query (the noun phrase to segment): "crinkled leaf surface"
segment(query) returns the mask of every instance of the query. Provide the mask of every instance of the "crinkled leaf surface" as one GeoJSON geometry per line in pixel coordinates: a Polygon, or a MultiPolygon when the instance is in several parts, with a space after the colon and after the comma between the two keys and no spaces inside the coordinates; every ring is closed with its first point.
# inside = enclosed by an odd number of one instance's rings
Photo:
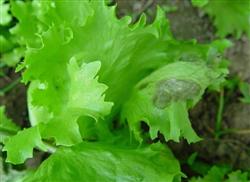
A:
{"type": "Polygon", "coordinates": [[[27,158],[31,158],[33,155],[33,148],[38,147],[39,149],[46,150],[46,146],[43,143],[41,139],[40,133],[38,127],[32,127],[34,128],[25,129],[21,131],[18,132],[15,136],[8,138],[9,139],[5,141],[3,151],[7,151],[7,157],[6,161],[15,164],[19,164],[24,162],[27,158]]]}
{"type": "Polygon", "coordinates": [[[171,182],[175,178],[179,178],[181,174],[178,162],[173,156],[169,149],[159,144],[155,144],[149,147],[134,149],[118,147],[114,148],[114,146],[100,143],[89,143],[85,142],[71,148],[61,148],[56,153],[51,156],[41,165],[33,176],[26,181],[46,181],[50,182],[65,181],[69,182],[80,181],[99,181],[106,182],[119,181],[134,182],[138,181],[150,182],[155,181],[159,182],[164,181],[171,182]]]}
{"type": "Polygon", "coordinates": [[[218,72],[214,71],[206,66],[206,65],[195,62],[177,62],[175,63],[169,64],[153,73],[137,84],[137,85],[130,100],[125,104],[122,113],[122,119],[127,120],[131,128],[134,132],[137,138],[140,138],[140,122],[143,121],[147,123],[150,127],[150,132],[151,138],[157,137],[158,131],[162,133],[167,140],[179,141],[180,136],[187,139],[189,143],[198,141],[199,137],[195,133],[192,128],[188,118],[188,108],[192,107],[200,98],[206,87],[222,76],[220,71],[218,72]]]}
{"type": "MultiPolygon", "coordinates": [[[[23,81],[30,84],[28,96],[29,113],[32,125],[38,126],[41,137],[49,140],[53,138],[57,145],[63,145],[70,146],[80,142],[83,136],[94,132],[98,135],[102,133],[108,133],[111,124],[123,108],[123,118],[129,120],[132,130],[136,130],[139,119],[150,118],[151,135],[154,136],[161,126],[163,133],[170,139],[178,140],[180,136],[184,136],[191,142],[199,139],[192,130],[188,119],[187,109],[194,105],[201,96],[204,90],[210,83],[210,78],[209,69],[218,69],[213,64],[216,60],[217,52],[223,52],[224,47],[218,43],[212,46],[198,45],[194,42],[190,43],[185,43],[174,40],[169,31],[169,27],[163,11],[159,10],[156,19],[153,24],[147,26],[143,17],[134,25],[130,25],[130,19],[126,17],[118,20],[115,15],[115,8],[107,7],[103,1],[69,1],[50,0],[46,1],[11,1],[12,12],[19,22],[11,32],[20,38],[19,42],[27,46],[24,63],[17,69],[24,69],[23,81]],[[165,108],[167,102],[161,99],[161,95],[155,95],[154,87],[165,78],[170,78],[167,83],[162,83],[168,85],[173,83],[177,86],[170,90],[171,104],[165,108]],[[182,66],[175,71],[170,67],[165,74],[161,67],[177,61],[196,62],[201,62],[201,69],[190,70],[186,75],[184,74],[190,67],[195,67],[196,63],[187,63],[188,67],[182,66]],[[137,83],[150,80],[150,87],[140,91],[137,83]],[[98,128],[84,130],[94,122],[98,123],[98,128]],[[183,86],[183,93],[178,90],[179,85],[183,86]],[[111,113],[111,102],[115,103],[111,113]],[[191,81],[187,80],[187,75],[191,77],[191,81]],[[155,76],[147,76],[153,72],[155,76]],[[150,102],[155,97],[155,103],[150,102]],[[176,115],[179,111],[182,115],[176,115]],[[196,79],[201,76],[201,80],[196,79]]],[[[226,72],[217,70],[215,77],[220,76],[221,80],[226,72]]],[[[164,87],[159,86],[159,92],[166,95],[164,87]]],[[[111,139],[110,135],[106,135],[102,139],[111,139]]]]}
{"type": "MultiPolygon", "coordinates": [[[[73,56],[80,63],[100,60],[102,64],[99,74],[99,79],[109,87],[106,92],[107,100],[115,102],[111,115],[109,115],[108,120],[112,120],[118,114],[123,103],[128,100],[136,83],[155,70],[162,66],[180,59],[184,59],[190,61],[196,60],[203,61],[207,60],[208,52],[212,52],[208,46],[196,46],[196,44],[184,44],[184,46],[174,40],[169,32],[169,28],[163,12],[159,10],[157,17],[154,23],[148,26],[145,25],[145,19],[141,18],[139,22],[134,25],[129,25],[128,17],[118,20],[115,16],[114,9],[106,6],[103,1],[90,1],[72,2],[72,6],[81,7],[86,10],[83,14],[77,7],[75,12],[65,3],[57,1],[36,2],[31,3],[13,2],[13,10],[15,15],[21,22],[16,33],[28,41],[30,46],[37,41],[37,37],[29,38],[25,38],[25,33],[26,24],[22,24],[28,19],[35,18],[34,22],[37,26],[29,29],[29,34],[34,35],[39,35],[41,47],[37,48],[36,46],[28,49],[23,66],[25,70],[23,77],[26,82],[31,81],[33,86],[29,93],[30,103],[39,110],[52,112],[54,116],[61,114],[65,107],[65,103],[70,102],[74,102],[69,95],[74,92],[76,97],[79,98],[77,91],[73,90],[69,91],[69,86],[67,83],[71,80],[68,68],[68,62],[73,56]],[[33,11],[33,17],[28,18],[30,11],[33,11]],[[35,82],[39,82],[39,84],[33,84],[35,82]]],[[[30,110],[31,119],[38,114],[32,114],[34,110],[30,110]]]]}
{"type": "MultiPolygon", "coordinates": [[[[43,97],[51,95],[54,99],[52,103],[48,103],[50,99],[40,99],[40,95],[33,98],[34,105],[46,106],[50,109],[56,105],[60,110],[60,103],[64,96],[60,97],[55,97],[59,92],[64,91],[65,87],[65,83],[69,78],[65,73],[67,69],[68,60],[74,57],[80,62],[90,62],[99,60],[103,63],[100,72],[100,81],[109,86],[107,93],[107,100],[116,101],[115,108],[116,112],[123,101],[129,96],[127,93],[139,79],[152,69],[156,68],[170,60],[166,55],[166,41],[170,36],[168,32],[168,25],[163,13],[159,13],[158,17],[155,23],[149,26],[145,26],[145,22],[143,18],[137,25],[130,26],[128,18],[119,20],[115,17],[114,8],[107,8],[103,1],[91,1],[71,2],[71,6],[59,1],[50,1],[54,3],[46,2],[42,3],[41,7],[45,9],[42,15],[35,12],[32,14],[40,21],[35,21],[39,27],[41,22],[49,27],[42,34],[35,29],[28,34],[40,36],[42,46],[37,49],[28,49],[23,67],[27,68],[23,76],[25,81],[35,81],[46,82],[48,89],[42,93],[43,97]],[[72,11],[72,6],[83,7],[87,10],[83,13],[80,11],[72,11]],[[53,73],[49,70],[53,68],[53,73]],[[126,85],[126,89],[124,89],[123,85],[126,85]]],[[[21,9],[25,4],[21,2],[13,2],[14,6],[13,11],[18,13],[14,13],[21,22],[31,18],[25,17],[20,13],[21,9]]],[[[20,23],[18,28],[23,31],[15,32],[20,36],[25,37],[24,30],[26,25],[20,23]]],[[[27,5],[35,8],[34,4],[27,5]]],[[[25,15],[29,15],[26,11],[25,15]]],[[[33,42],[37,41],[34,38],[33,42]]]]}
{"type": "Polygon", "coordinates": [[[38,86],[39,90],[35,91],[31,87],[29,92],[30,96],[30,112],[32,113],[31,122],[35,125],[38,123],[46,123],[42,130],[42,137],[47,138],[55,138],[56,144],[60,145],[64,145],[68,146],[77,143],[81,142],[81,137],[78,124],[77,123],[78,118],[82,116],[89,116],[97,120],[103,117],[109,113],[113,103],[104,101],[104,93],[107,88],[107,86],[98,82],[98,77],[95,77],[101,66],[100,62],[83,63],[79,66],[75,58],[72,58],[67,66],[67,70],[69,75],[69,80],[64,83],[65,91],[61,91],[61,96],[59,90],[57,95],[53,95],[47,96],[42,94],[48,90],[47,84],[40,83],[38,86]],[[34,98],[39,97],[51,103],[51,111],[48,106],[46,110],[44,107],[37,108],[33,103],[34,98]],[[53,100],[52,96],[62,99],[59,103],[62,107],[57,107],[57,105],[52,105],[53,100]]]}
{"type": "MultiPolygon", "coordinates": [[[[5,144],[5,149],[8,154],[8,161],[15,163],[20,163],[32,156],[32,150],[35,146],[40,147],[42,146],[41,138],[46,139],[54,139],[57,146],[58,145],[71,146],[82,141],[82,138],[77,121],[80,116],[88,116],[94,118],[93,122],[109,113],[113,104],[105,101],[103,93],[107,88],[107,86],[98,82],[98,78],[96,75],[100,68],[100,62],[82,63],[80,67],[74,58],[72,58],[67,65],[67,72],[69,75],[69,79],[66,83],[65,88],[65,92],[61,91],[64,100],[59,103],[62,107],[59,109],[54,105],[51,110],[44,107],[32,105],[32,97],[30,100],[29,110],[32,114],[31,121],[34,127],[25,130],[10,138],[5,144]],[[30,138],[28,143],[26,138],[30,138]],[[18,151],[16,147],[19,147],[18,151]]],[[[40,99],[45,99],[51,98],[47,101],[52,103],[53,99],[52,96],[56,97],[60,97],[60,91],[58,91],[58,95],[53,95],[47,96],[40,94],[47,89],[46,83],[34,82],[33,83],[38,89],[35,96],[40,96],[40,99]]],[[[29,94],[33,95],[33,86],[31,86],[29,94]]]]}
{"type": "Polygon", "coordinates": [[[88,63],[89,64],[83,63],[80,68],[74,57],[68,65],[68,70],[70,78],[69,95],[68,107],[74,109],[80,110],[86,115],[91,116],[98,120],[98,118],[103,117],[110,113],[111,108],[113,104],[110,102],[105,102],[103,93],[107,90],[107,86],[98,82],[98,77],[96,76],[101,67],[101,62],[100,61],[88,63]]]}

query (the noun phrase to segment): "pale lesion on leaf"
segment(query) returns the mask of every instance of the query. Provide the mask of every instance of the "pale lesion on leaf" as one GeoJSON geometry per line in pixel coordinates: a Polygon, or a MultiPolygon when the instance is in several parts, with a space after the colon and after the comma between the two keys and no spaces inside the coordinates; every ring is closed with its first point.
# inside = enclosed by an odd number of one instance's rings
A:
{"type": "Polygon", "coordinates": [[[199,84],[192,80],[179,79],[173,78],[169,78],[171,79],[166,79],[158,81],[155,85],[155,93],[152,100],[154,105],[158,108],[161,109],[165,109],[171,102],[184,101],[191,99],[192,99],[196,96],[201,92],[201,87],[199,84]]]}

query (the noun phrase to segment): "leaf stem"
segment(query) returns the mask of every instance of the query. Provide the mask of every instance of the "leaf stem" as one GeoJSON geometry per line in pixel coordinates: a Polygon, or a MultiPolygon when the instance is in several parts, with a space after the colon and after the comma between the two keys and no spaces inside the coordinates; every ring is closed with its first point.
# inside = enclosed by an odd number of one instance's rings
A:
{"type": "Polygon", "coordinates": [[[216,118],[215,133],[215,137],[218,139],[220,136],[221,131],[222,119],[224,107],[224,90],[223,88],[220,92],[219,101],[218,109],[216,118]]]}
{"type": "Polygon", "coordinates": [[[0,96],[3,95],[11,90],[20,82],[21,78],[18,78],[5,87],[1,89],[0,90],[0,96]]]}

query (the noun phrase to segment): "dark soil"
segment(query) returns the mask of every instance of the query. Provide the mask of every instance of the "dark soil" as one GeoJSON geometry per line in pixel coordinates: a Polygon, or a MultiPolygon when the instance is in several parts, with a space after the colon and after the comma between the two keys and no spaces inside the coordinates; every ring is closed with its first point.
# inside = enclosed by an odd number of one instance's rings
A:
{"type": "MultiPolygon", "coordinates": [[[[0,106],[5,106],[6,108],[7,115],[11,118],[19,125],[25,128],[28,124],[27,110],[26,95],[26,88],[24,84],[20,83],[18,83],[18,84],[7,92],[2,96],[0,94],[0,106]]],[[[16,80],[20,78],[20,73],[15,73],[14,69],[13,68],[9,68],[5,67],[3,71],[6,75],[2,77],[0,77],[0,87],[1,89],[7,86],[16,80]]]]}

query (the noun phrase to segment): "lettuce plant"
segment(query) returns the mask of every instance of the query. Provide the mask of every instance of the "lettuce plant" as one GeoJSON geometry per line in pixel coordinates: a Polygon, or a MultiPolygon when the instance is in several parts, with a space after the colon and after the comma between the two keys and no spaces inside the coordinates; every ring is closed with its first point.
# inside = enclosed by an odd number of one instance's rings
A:
{"type": "Polygon", "coordinates": [[[146,16],[142,16],[136,24],[130,24],[130,17],[117,19],[115,15],[115,7],[107,7],[104,1],[61,1],[57,0],[39,1],[11,1],[11,12],[20,22],[10,31],[18,38],[18,42],[26,47],[24,60],[16,69],[23,72],[23,82],[29,84],[28,97],[28,108],[31,127],[18,131],[17,135],[5,137],[3,151],[7,152],[7,162],[14,164],[24,163],[27,158],[31,158],[34,148],[53,153],[35,172],[28,175],[23,181],[142,181],[180,181],[181,173],[179,163],[165,144],[158,143],[149,144],[147,139],[155,139],[160,133],[164,136],[166,141],[172,140],[178,142],[182,137],[190,143],[199,141],[200,137],[193,130],[188,117],[188,109],[192,108],[201,98],[207,87],[218,88],[227,73],[220,56],[231,43],[225,40],[215,41],[210,44],[199,44],[195,41],[184,42],[175,40],[169,29],[169,25],[162,10],[158,9],[157,17],[152,24],[146,25],[146,16]],[[149,134],[145,133],[141,127],[142,120],[149,126],[149,134]]]}

